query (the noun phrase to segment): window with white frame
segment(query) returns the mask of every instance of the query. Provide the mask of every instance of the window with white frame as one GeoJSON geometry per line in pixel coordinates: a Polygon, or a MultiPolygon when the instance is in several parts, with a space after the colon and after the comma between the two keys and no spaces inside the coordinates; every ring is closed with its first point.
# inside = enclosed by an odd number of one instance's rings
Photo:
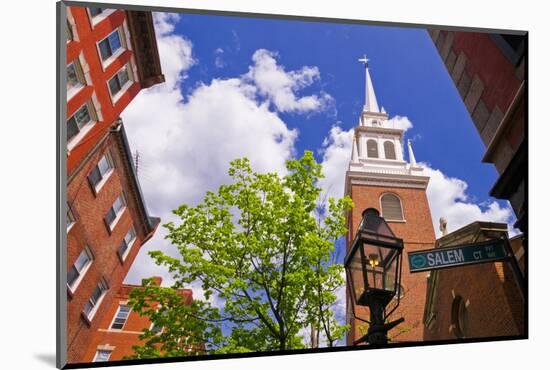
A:
{"type": "Polygon", "coordinates": [[[79,284],[82,280],[85,274],[88,270],[93,261],[93,255],[87,245],[80,254],[75,262],[67,272],[67,285],[72,292],[77,288],[79,284]]]}
{"type": "Polygon", "coordinates": [[[75,222],[75,218],[71,208],[67,202],[67,232],[68,232],[75,222]]]}
{"type": "Polygon", "coordinates": [[[77,57],[75,60],[67,65],[67,99],[69,99],[84,86],[86,85],[86,81],[81,67],[77,57]]]}
{"type": "Polygon", "coordinates": [[[92,170],[88,176],[88,178],[95,190],[97,192],[105,182],[112,172],[114,167],[112,159],[109,153],[107,152],[102,157],[98,162],[98,163],[92,170]]]}
{"type": "Polygon", "coordinates": [[[67,121],[67,141],[69,145],[73,145],[80,140],[83,133],[95,123],[94,119],[93,119],[91,106],[89,102],[87,102],[74,113],[67,121]]]}
{"type": "Polygon", "coordinates": [[[91,7],[89,8],[88,9],[89,15],[92,27],[96,25],[108,17],[108,16],[116,11],[116,9],[108,8],[95,7],[91,7]]]}
{"type": "Polygon", "coordinates": [[[91,17],[95,17],[103,13],[106,9],[107,8],[95,7],[90,7],[89,9],[91,17]]]}
{"type": "Polygon", "coordinates": [[[125,236],[120,245],[118,251],[119,257],[123,260],[125,259],[131,248],[136,239],[136,233],[134,227],[132,226],[125,236]]]}
{"type": "MultiPolygon", "coordinates": [[[[162,332],[164,328],[163,326],[158,323],[153,322],[150,328],[150,331],[154,334],[156,335],[162,332]]],[[[168,314],[168,312],[166,311],[162,311],[160,314],[162,319],[164,319],[168,314]]],[[[160,306],[159,309],[157,311],[160,309],[160,306]]]]}
{"type": "Polygon", "coordinates": [[[102,301],[108,290],[108,286],[105,280],[101,279],[98,283],[94,291],[86,304],[85,304],[83,312],[88,319],[91,320],[95,314],[102,301]]]}
{"type": "Polygon", "coordinates": [[[107,362],[109,359],[112,352],[113,351],[107,350],[98,350],[95,355],[94,358],[93,362],[107,362]]]}
{"type": "Polygon", "coordinates": [[[112,99],[116,100],[120,94],[126,90],[132,83],[131,67],[128,63],[121,68],[108,82],[109,89],[112,99]]]}
{"type": "Polygon", "coordinates": [[[367,156],[370,158],[378,158],[378,145],[376,141],[372,139],[369,139],[367,142],[367,156]]]}
{"type": "Polygon", "coordinates": [[[131,309],[131,307],[127,305],[119,305],[118,309],[116,313],[113,321],[111,325],[111,329],[122,329],[129,316],[131,309]]]}
{"type": "Polygon", "coordinates": [[[71,25],[69,21],[69,20],[66,21],[67,29],[67,42],[74,40],[74,37],[71,25]]]}
{"type": "Polygon", "coordinates": [[[111,33],[105,38],[98,43],[99,52],[102,62],[105,62],[112,57],[121,53],[125,47],[124,42],[124,38],[120,29],[117,29],[111,33]]]}
{"type": "Polygon", "coordinates": [[[388,193],[381,196],[381,202],[382,216],[385,220],[390,221],[404,221],[402,206],[400,198],[394,194],[388,193]]]}
{"type": "Polygon", "coordinates": [[[385,141],[384,144],[384,148],[385,158],[395,160],[396,158],[395,147],[392,141],[385,141]]]}
{"type": "Polygon", "coordinates": [[[126,207],[126,202],[123,193],[114,201],[112,208],[110,208],[105,217],[105,221],[108,226],[112,230],[126,207]]]}

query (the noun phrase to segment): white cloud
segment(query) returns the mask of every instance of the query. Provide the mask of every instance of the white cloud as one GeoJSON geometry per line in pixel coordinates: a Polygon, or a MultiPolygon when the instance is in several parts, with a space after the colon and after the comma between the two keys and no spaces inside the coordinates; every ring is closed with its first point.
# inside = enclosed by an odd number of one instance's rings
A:
{"type": "Polygon", "coordinates": [[[157,36],[157,42],[159,51],[162,70],[166,81],[164,84],[158,85],[152,88],[154,90],[172,90],[186,76],[183,74],[197,62],[192,55],[192,42],[183,37],[171,33],[175,30],[175,25],[181,17],[177,14],[165,13],[153,13],[153,17],[157,36]]]}
{"type": "Polygon", "coordinates": [[[402,116],[396,115],[387,121],[388,127],[392,128],[401,129],[405,131],[406,131],[412,128],[413,126],[412,122],[406,116],[402,116]]]}
{"type": "MultiPolygon", "coordinates": [[[[510,234],[513,235],[519,232],[511,227],[515,220],[514,214],[510,206],[501,206],[495,200],[487,203],[474,203],[467,193],[467,183],[462,180],[447,176],[439,170],[431,168],[428,164],[421,164],[425,169],[425,175],[430,176],[430,180],[427,190],[427,195],[430,206],[434,228],[437,238],[441,235],[439,228],[439,218],[443,216],[447,219],[447,230],[451,232],[474,221],[487,221],[507,223],[510,234]]],[[[351,157],[351,147],[353,135],[353,129],[345,131],[338,126],[333,126],[323,144],[323,158],[322,162],[325,178],[319,181],[319,185],[328,196],[335,197],[342,197],[344,193],[345,174],[351,157]]],[[[396,116],[397,120],[401,122],[403,128],[413,124],[405,117],[396,116]]]]}
{"type": "Polygon", "coordinates": [[[508,224],[509,231],[512,235],[518,232],[513,229],[512,225],[515,220],[512,210],[509,206],[502,207],[495,201],[491,201],[485,206],[470,201],[467,192],[468,185],[465,181],[455,178],[446,176],[439,170],[431,168],[429,165],[422,163],[425,174],[431,178],[427,190],[427,195],[430,206],[434,228],[437,237],[441,236],[441,232],[439,229],[439,221],[440,217],[444,217],[447,221],[447,230],[451,232],[460,228],[474,221],[485,221],[500,222],[508,224]]]}
{"type": "Polygon", "coordinates": [[[217,48],[214,52],[215,56],[215,60],[214,63],[216,67],[217,68],[221,68],[225,67],[226,64],[222,56],[222,55],[224,52],[225,51],[221,48],[217,48]]]}
{"type": "Polygon", "coordinates": [[[275,107],[279,112],[307,112],[327,109],[333,105],[333,99],[329,94],[322,92],[320,94],[301,97],[297,97],[296,93],[300,90],[311,85],[320,78],[320,73],[317,67],[306,66],[296,71],[286,72],[283,66],[279,65],[276,60],[277,54],[264,49],[259,49],[253,55],[254,65],[249,68],[249,71],[245,77],[257,87],[260,95],[267,98],[275,107]]]}
{"type": "MultiPolygon", "coordinates": [[[[286,172],[285,161],[294,156],[294,146],[298,132],[289,128],[269,106],[272,97],[288,94],[287,85],[277,85],[286,92],[279,94],[276,90],[276,85],[262,85],[270,94],[261,94],[259,80],[250,77],[250,72],[242,76],[224,80],[214,79],[208,84],[200,84],[187,96],[183,96],[180,88],[185,82],[187,70],[198,63],[194,57],[192,43],[183,37],[172,33],[179,18],[175,16],[155,15],[160,58],[167,82],[140,92],[124,112],[122,117],[125,124],[132,150],[140,152],[139,176],[149,210],[152,215],[161,217],[163,223],[176,219],[171,211],[183,203],[194,205],[201,201],[206,191],[213,190],[228,180],[227,170],[230,160],[245,156],[250,159],[254,170],[264,172],[269,171],[286,172]]],[[[165,268],[154,265],[147,252],[151,250],[161,250],[176,257],[179,253],[165,238],[165,230],[160,226],[154,237],[143,246],[126,279],[127,283],[139,283],[142,277],[156,275],[163,276],[165,285],[170,284],[171,280],[165,268]]],[[[272,68],[290,76],[292,98],[296,105],[292,110],[313,112],[313,106],[308,106],[308,100],[296,95],[297,90],[311,83],[319,75],[316,67],[307,67],[295,72],[284,72],[284,67],[274,64],[272,68]]],[[[259,66],[255,61],[251,69],[259,66]]],[[[274,54],[264,51],[264,56],[274,54]]],[[[322,99],[315,94],[312,99],[322,99]]]]}
{"type": "Polygon", "coordinates": [[[329,132],[329,136],[324,139],[322,152],[323,156],[322,162],[324,178],[320,180],[318,184],[323,190],[323,194],[327,194],[328,197],[339,198],[344,197],[344,179],[351,157],[352,143],[354,130],[343,131],[340,126],[333,126],[329,132]]]}

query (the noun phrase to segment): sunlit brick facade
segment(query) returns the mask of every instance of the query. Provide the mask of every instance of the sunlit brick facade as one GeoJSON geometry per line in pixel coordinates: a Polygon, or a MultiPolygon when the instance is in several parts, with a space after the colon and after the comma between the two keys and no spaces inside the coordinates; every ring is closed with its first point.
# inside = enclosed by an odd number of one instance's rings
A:
{"type": "MultiPolygon", "coordinates": [[[[358,126],[355,127],[352,155],[345,181],[345,194],[351,197],[354,203],[354,207],[347,216],[348,225],[347,250],[348,253],[362,219],[362,212],[368,208],[376,209],[389,225],[394,234],[404,242],[403,255],[418,250],[433,248],[435,240],[431,214],[426,193],[429,177],[425,176],[422,167],[416,163],[410,140],[407,145],[408,151],[408,162],[402,153],[404,130],[390,126],[388,115],[383,108],[379,108],[368,68],[368,59],[361,59],[365,64],[365,102],[358,126]]],[[[389,342],[423,341],[424,329],[422,324],[427,284],[426,274],[410,274],[406,256],[403,260],[399,305],[392,315],[391,320],[402,317],[406,320],[388,333],[389,342]]],[[[347,345],[351,345],[366,334],[368,327],[363,321],[355,318],[352,311],[351,298],[348,291],[347,302],[347,318],[351,328],[347,337],[347,345]]],[[[364,320],[369,320],[368,308],[355,305],[355,314],[364,320]]],[[[395,299],[388,307],[395,306],[395,299]]]]}
{"type": "MultiPolygon", "coordinates": [[[[90,342],[83,358],[83,362],[91,362],[103,360],[114,361],[121,360],[134,353],[132,347],[144,343],[138,338],[144,329],[153,329],[153,325],[146,316],[141,316],[137,313],[132,311],[128,303],[129,295],[131,290],[140,287],[132,285],[123,284],[114,296],[112,301],[99,323],[98,328],[90,342]]],[[[178,292],[182,297],[184,303],[189,304],[193,301],[191,289],[179,289],[178,292]]],[[[158,276],[156,279],[158,285],[161,284],[162,279],[158,276]]]]}
{"type": "Polygon", "coordinates": [[[142,89],[163,82],[152,17],[150,12],[95,8],[67,7],[67,18],[67,161],[67,362],[74,363],[89,361],[85,357],[90,343],[121,285],[140,248],[154,234],[160,219],[149,216],[140,187],[130,148],[120,114],[142,89]]]}

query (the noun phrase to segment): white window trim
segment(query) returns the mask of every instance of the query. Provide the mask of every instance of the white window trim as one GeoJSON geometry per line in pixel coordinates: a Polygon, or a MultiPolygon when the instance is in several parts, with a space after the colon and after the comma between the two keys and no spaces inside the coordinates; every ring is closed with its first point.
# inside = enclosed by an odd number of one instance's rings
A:
{"type": "Polygon", "coordinates": [[[90,182],[90,185],[92,185],[94,191],[94,195],[97,195],[102,188],[111,176],[115,169],[113,157],[111,155],[109,150],[108,149],[96,164],[94,168],[98,167],[99,163],[103,157],[106,157],[108,162],[110,166],[110,168],[103,176],[102,174],[102,178],[97,184],[93,185],[90,182]]]}
{"type": "MultiPolygon", "coordinates": [[[[84,316],[91,322],[92,321],[107,293],[109,289],[108,285],[104,282],[103,283],[108,288],[103,291],[101,295],[92,309],[89,314],[87,314],[83,311],[84,316]]],[[[96,287],[96,289],[99,284],[99,281],[96,287]]],[[[89,301],[90,298],[88,298],[88,301],[85,302],[89,301]]]]}
{"type": "Polygon", "coordinates": [[[114,171],[114,168],[111,168],[102,178],[94,187],[95,194],[97,195],[111,176],[114,171]]]}
{"type": "Polygon", "coordinates": [[[108,331],[120,332],[123,331],[125,325],[128,320],[130,315],[132,311],[132,307],[129,305],[128,304],[127,300],[125,303],[119,302],[119,304],[114,316],[108,328],[108,331]],[[113,329],[112,326],[114,323],[117,316],[120,311],[120,306],[122,305],[131,307],[128,313],[128,315],[121,329],[113,329]]]}
{"type": "MultiPolygon", "coordinates": [[[[88,107],[89,113],[91,120],[80,130],[78,134],[73,137],[67,144],[68,151],[71,151],[87,134],[91,129],[97,122],[97,118],[95,116],[95,107],[91,101],[87,101],[82,105],[77,109],[76,109],[73,115],[86,104],[88,107]]],[[[72,117],[71,115],[67,120],[72,117]]]]}
{"type": "Polygon", "coordinates": [[[87,245],[84,249],[90,258],[90,260],[88,264],[84,267],[80,273],[78,278],[73,282],[72,286],[67,283],[67,287],[71,296],[75,292],[78,287],[88,271],[94,261],[94,257],[92,252],[91,251],[87,245]]]}
{"type": "Polygon", "coordinates": [[[73,216],[73,220],[67,227],[67,235],[72,228],[76,222],[76,220],[74,214],[74,213],[68,204],[67,203],[68,210],[73,216]]]}
{"type": "Polygon", "coordinates": [[[118,213],[113,221],[109,226],[110,231],[112,232],[122,217],[122,216],[125,212],[127,208],[127,205],[125,205],[118,213]]]}
{"type": "Polygon", "coordinates": [[[75,73],[77,77],[79,83],[78,85],[73,87],[69,90],[68,88],[67,93],[67,101],[68,101],[78,94],[86,85],[87,81],[81,65],[79,57],[78,57],[74,59],[74,60],[67,64],[67,68],[70,64],[74,64],[75,73]]]}
{"type": "Polygon", "coordinates": [[[123,53],[127,50],[127,46],[126,41],[124,30],[121,25],[115,29],[115,30],[111,32],[105,37],[97,42],[96,43],[96,47],[103,71],[104,71],[123,53]],[[101,53],[99,46],[100,43],[107,39],[111,35],[116,32],[118,32],[119,39],[120,41],[121,47],[109,57],[105,60],[102,60],[101,53]]]}
{"type": "Polygon", "coordinates": [[[134,75],[132,67],[132,63],[130,61],[127,63],[120,69],[109,79],[107,81],[107,89],[109,92],[113,106],[120,99],[135,82],[134,79],[134,75]],[[117,75],[120,70],[125,67],[128,74],[128,80],[115,95],[112,95],[109,85],[109,81],[117,75]]]}
{"type": "Polygon", "coordinates": [[[380,195],[379,199],[379,203],[381,212],[381,216],[385,219],[386,222],[401,223],[406,223],[406,219],[405,217],[404,210],[401,197],[398,195],[392,192],[385,192],[380,195]],[[398,198],[400,207],[401,209],[402,219],[386,219],[383,213],[384,210],[382,206],[382,199],[386,194],[390,194],[393,195],[398,198]]]}
{"type": "Polygon", "coordinates": [[[111,350],[101,349],[97,349],[93,359],[92,362],[97,362],[97,359],[99,352],[109,352],[109,355],[106,362],[110,359],[110,355],[111,356],[113,351],[111,350]]]}
{"type": "MultiPolygon", "coordinates": [[[[124,262],[128,255],[134,244],[137,239],[137,235],[134,227],[134,238],[128,244],[126,249],[123,255],[121,256],[122,262],[124,262]]],[[[133,227],[134,226],[130,227],[133,228],[133,227]]]]}
{"type": "Polygon", "coordinates": [[[88,17],[89,17],[92,27],[94,27],[102,21],[118,10],[119,9],[107,9],[105,10],[101,13],[93,17],[88,7],[87,9],[88,17]]]}
{"type": "MultiPolygon", "coordinates": [[[[159,335],[163,333],[164,331],[164,326],[163,326],[160,331],[155,334],[155,335],[159,335]]],[[[155,325],[154,323],[151,323],[151,325],[149,329],[151,332],[152,330],[155,325]]]]}

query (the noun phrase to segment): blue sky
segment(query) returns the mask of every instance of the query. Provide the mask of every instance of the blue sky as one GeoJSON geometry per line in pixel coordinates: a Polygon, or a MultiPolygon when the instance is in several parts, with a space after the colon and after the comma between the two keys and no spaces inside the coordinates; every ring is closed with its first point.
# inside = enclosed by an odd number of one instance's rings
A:
{"type": "MultiPolygon", "coordinates": [[[[440,217],[447,218],[449,231],[453,231],[471,222],[481,220],[507,223],[512,233],[513,213],[508,204],[490,198],[487,194],[498,176],[494,167],[480,162],[484,152],[483,144],[427,32],[421,29],[200,15],[155,13],[154,17],[161,64],[167,82],[142,91],[122,114],[132,150],[140,152],[139,177],[150,214],[161,217],[162,222],[177,221],[171,211],[183,203],[194,205],[201,201],[206,191],[214,191],[229,180],[227,173],[229,160],[247,156],[256,171],[285,173],[285,160],[301,155],[304,150],[313,150],[327,177],[318,185],[331,196],[342,197],[344,178],[351,155],[353,128],[357,125],[364,100],[364,68],[357,60],[366,53],[370,60],[370,71],[379,104],[385,108],[391,118],[404,124],[405,137],[412,140],[416,158],[424,167],[424,174],[431,177],[427,192],[436,236],[440,217]]],[[[141,249],[125,281],[138,285],[142,277],[163,276],[163,285],[171,285],[172,279],[165,269],[153,264],[147,252],[157,249],[177,258],[178,251],[165,238],[166,230],[160,227],[154,236],[141,249]]],[[[345,291],[342,287],[335,310],[341,320],[345,314],[345,291]]],[[[199,283],[190,285],[196,298],[202,298],[202,287],[199,283]]]]}
{"type": "Polygon", "coordinates": [[[407,133],[409,138],[414,138],[414,147],[417,160],[427,162],[447,175],[460,178],[468,183],[468,194],[478,201],[487,200],[489,190],[498,176],[493,165],[480,163],[485,148],[430,38],[425,29],[344,24],[204,15],[184,15],[176,27],[176,32],[184,35],[193,42],[193,52],[200,65],[190,69],[183,90],[188,93],[199,83],[207,83],[216,78],[227,78],[246,73],[253,53],[261,48],[278,52],[280,64],[290,71],[304,66],[317,66],[320,71],[320,80],[302,91],[303,95],[320,88],[335,98],[337,112],[329,111],[305,116],[283,112],[280,117],[292,128],[299,128],[300,134],[296,147],[299,153],[306,149],[315,150],[320,161],[318,150],[332,125],[338,122],[344,130],[355,126],[362,106],[364,84],[362,67],[356,60],[366,52],[370,60],[370,70],[378,100],[390,115],[405,115],[412,121],[415,126],[407,133]],[[223,68],[216,67],[216,57],[223,60],[223,68]],[[223,53],[215,52],[223,48],[223,53]]]}

